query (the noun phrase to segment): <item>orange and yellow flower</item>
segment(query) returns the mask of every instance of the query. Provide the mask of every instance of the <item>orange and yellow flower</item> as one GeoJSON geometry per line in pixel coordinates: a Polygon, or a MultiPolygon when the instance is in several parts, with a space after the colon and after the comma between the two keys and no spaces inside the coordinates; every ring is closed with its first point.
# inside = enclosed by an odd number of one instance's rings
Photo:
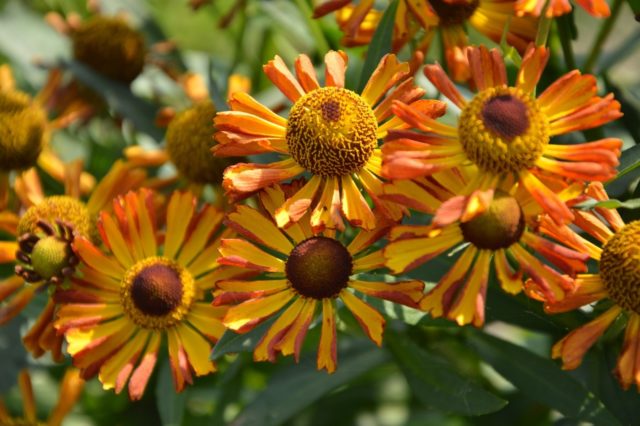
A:
{"type": "MultiPolygon", "coordinates": [[[[469,79],[469,65],[465,52],[469,43],[466,26],[470,26],[497,43],[501,41],[504,30],[508,25],[505,41],[523,53],[529,42],[534,40],[537,29],[537,18],[515,16],[514,11],[515,0],[399,0],[394,19],[393,48],[395,53],[409,42],[422,29],[422,33],[414,52],[414,66],[420,65],[429,48],[435,34],[439,30],[443,42],[447,67],[455,81],[465,81],[469,79]]],[[[357,2],[340,0],[322,1],[315,9],[314,17],[323,16],[333,11],[337,11],[336,18],[344,34],[343,42],[348,46],[355,45],[368,44],[380,23],[382,11],[374,9],[374,0],[366,0],[357,2]]]]}
{"type": "Polygon", "coordinates": [[[67,369],[60,385],[60,390],[57,404],[56,405],[46,421],[42,422],[37,418],[37,407],[33,392],[33,388],[30,376],[28,370],[22,370],[18,376],[18,383],[22,397],[23,407],[23,414],[19,417],[15,417],[10,414],[1,398],[0,399],[0,424],[6,426],[36,425],[49,426],[60,426],[65,417],[72,409],[81,394],[84,387],[84,381],[80,378],[78,369],[67,369]]]}
{"type": "Polygon", "coordinates": [[[106,253],[97,248],[88,238],[75,238],[74,248],[81,261],[79,276],[73,278],[70,288],[57,291],[54,297],[61,306],[57,312],[56,329],[65,336],[74,365],[81,369],[84,379],[97,375],[105,388],[120,392],[127,384],[131,399],[141,398],[154,368],[162,341],[167,339],[170,364],[176,390],[181,391],[187,383],[192,383],[193,375],[201,376],[214,372],[216,368],[209,358],[212,343],[225,331],[220,319],[225,309],[214,307],[205,299],[216,280],[234,276],[232,268],[223,268],[216,262],[219,237],[229,233],[221,230],[223,213],[210,205],[197,210],[195,197],[189,193],[175,192],[167,204],[166,215],[158,211],[153,192],[144,189],[115,198],[112,215],[102,211],[98,227],[104,243],[110,252],[106,253]],[[166,221],[166,232],[160,232],[166,221]]]}
{"type": "MultiPolygon", "coordinates": [[[[598,262],[598,273],[579,274],[576,279],[576,290],[563,300],[556,303],[546,301],[545,310],[550,313],[564,312],[600,301],[609,301],[614,304],[593,320],[572,331],[552,347],[552,358],[561,358],[564,370],[578,368],[587,352],[619,317],[626,317],[626,329],[623,345],[615,370],[615,374],[623,388],[627,389],[634,384],[640,389],[640,306],[640,298],[637,290],[640,279],[640,259],[637,254],[640,250],[640,221],[635,221],[625,224],[616,209],[597,208],[593,211],[576,210],[575,224],[595,239],[595,243],[579,235],[566,225],[561,227],[549,221],[541,226],[541,230],[585,253],[598,262]]],[[[608,197],[601,183],[593,183],[587,188],[586,195],[598,201],[608,200],[608,197]]]]}
{"type": "Polygon", "coordinates": [[[440,91],[462,110],[455,126],[439,122],[401,102],[394,102],[393,110],[400,118],[419,131],[391,133],[383,146],[383,176],[394,179],[405,179],[429,175],[440,170],[469,165],[473,170],[467,186],[460,195],[468,195],[474,190],[505,179],[516,179],[557,223],[568,222],[574,217],[571,211],[545,183],[544,179],[564,179],[572,181],[605,181],[615,176],[622,141],[616,138],[607,138],[587,143],[567,145],[549,143],[552,136],[593,128],[621,117],[620,106],[611,93],[603,98],[597,96],[596,77],[574,70],[561,77],[536,98],[533,93],[550,54],[547,48],[531,46],[524,57],[514,86],[508,86],[504,62],[499,52],[481,47],[468,49],[473,81],[478,92],[470,101],[466,100],[438,64],[425,67],[425,74],[440,91]]]}
{"type": "MultiPolygon", "coordinates": [[[[495,188],[491,186],[474,191],[470,196],[454,195],[462,193],[466,184],[460,173],[447,170],[428,178],[398,181],[385,187],[387,197],[420,211],[435,214],[431,225],[400,225],[393,228],[389,234],[390,243],[383,249],[387,267],[395,273],[404,273],[448,251],[460,249],[461,255],[437,284],[420,302],[420,308],[428,312],[434,317],[444,316],[462,325],[470,323],[480,327],[484,322],[486,293],[492,266],[503,290],[510,294],[518,294],[523,288],[523,276],[530,276],[530,286],[550,300],[560,300],[573,289],[573,279],[542,263],[531,251],[538,253],[563,272],[570,275],[586,271],[585,263],[589,256],[539,236],[534,229],[534,223],[540,211],[539,206],[521,186],[502,185],[495,188]],[[512,269],[512,264],[518,265],[517,271],[512,269]]],[[[560,196],[564,198],[571,197],[582,190],[580,186],[568,187],[560,196]]]]}
{"type": "Polygon", "coordinates": [[[264,67],[264,71],[276,86],[294,103],[287,119],[279,116],[245,93],[235,92],[229,100],[232,111],[218,113],[215,119],[217,145],[212,150],[218,156],[229,156],[257,154],[271,152],[285,156],[282,160],[268,164],[240,163],[227,168],[224,174],[223,186],[232,199],[242,198],[270,185],[293,178],[305,172],[313,175],[305,186],[285,201],[276,214],[276,222],[281,228],[299,220],[307,211],[311,212],[311,226],[317,230],[343,227],[341,213],[351,224],[370,230],[377,226],[374,214],[361,192],[362,188],[370,196],[379,212],[392,220],[399,220],[403,214],[403,208],[379,199],[383,182],[380,177],[381,155],[378,143],[390,129],[405,127],[404,123],[391,115],[391,104],[395,99],[407,102],[427,116],[435,117],[444,113],[443,104],[437,101],[420,101],[424,91],[413,84],[413,79],[408,77],[409,64],[399,62],[394,55],[387,55],[380,62],[360,95],[344,87],[347,58],[344,53],[332,51],[326,54],[325,86],[321,87],[310,59],[305,55],[300,55],[296,61],[295,68],[297,78],[293,76],[281,58],[277,56],[264,67]]]}
{"type": "MultiPolygon", "coordinates": [[[[94,189],[86,203],[80,200],[82,168],[82,162],[69,163],[65,169],[66,195],[45,197],[41,182],[35,170],[25,171],[15,182],[16,193],[21,201],[21,214],[6,210],[0,213],[0,229],[13,237],[10,241],[0,241],[0,264],[15,263],[16,274],[0,282],[0,317],[0,326],[15,318],[39,293],[64,284],[67,278],[73,273],[78,259],[73,252],[70,244],[76,234],[100,241],[95,224],[99,212],[109,205],[115,196],[139,186],[145,178],[145,171],[117,161],[94,189]]],[[[24,345],[35,358],[50,350],[53,359],[59,362],[63,357],[61,349],[63,339],[53,329],[53,319],[56,303],[50,297],[45,307],[23,338],[24,345]]]]}
{"type": "Polygon", "coordinates": [[[265,274],[264,278],[255,280],[222,280],[217,283],[214,302],[216,306],[231,305],[222,322],[230,329],[239,332],[246,332],[270,317],[278,317],[254,349],[255,361],[275,360],[278,352],[298,358],[304,338],[319,310],[322,318],[321,334],[317,358],[317,367],[332,372],[337,368],[336,304],[339,299],[356,318],[369,338],[379,346],[382,342],[385,320],[381,314],[360,298],[357,293],[372,296],[415,307],[423,294],[423,283],[417,280],[392,283],[364,280],[352,275],[381,268],[384,262],[381,250],[367,250],[387,232],[389,226],[381,225],[373,231],[361,230],[346,246],[334,231],[314,232],[309,223],[309,215],[284,230],[276,226],[277,209],[284,202],[285,192],[279,187],[270,187],[258,194],[265,213],[243,205],[227,216],[226,224],[248,239],[223,239],[220,249],[222,255],[218,262],[265,274]]]}

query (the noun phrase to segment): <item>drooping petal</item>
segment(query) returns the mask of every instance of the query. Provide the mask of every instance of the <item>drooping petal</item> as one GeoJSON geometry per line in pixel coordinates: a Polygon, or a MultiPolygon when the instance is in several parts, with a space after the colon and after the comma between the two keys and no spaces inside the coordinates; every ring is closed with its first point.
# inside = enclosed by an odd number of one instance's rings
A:
{"type": "Polygon", "coordinates": [[[325,368],[329,374],[335,371],[337,364],[337,342],[335,316],[335,310],[332,299],[324,298],[326,299],[322,299],[322,322],[321,335],[317,357],[317,367],[319,370],[325,368]]]}
{"type": "Polygon", "coordinates": [[[418,280],[402,281],[394,283],[380,282],[375,282],[356,280],[349,280],[349,286],[365,294],[398,303],[415,308],[419,307],[418,303],[423,296],[424,283],[418,280]]]}
{"type": "Polygon", "coordinates": [[[293,325],[300,313],[305,303],[305,299],[299,297],[282,313],[257,344],[254,350],[254,361],[267,361],[275,362],[276,358],[276,353],[275,346],[277,343],[293,325]]]}
{"type": "Polygon", "coordinates": [[[567,335],[553,346],[551,354],[552,358],[560,358],[563,364],[562,368],[566,370],[575,369],[580,365],[585,354],[590,348],[606,330],[623,310],[618,306],[614,306],[590,322],[574,330],[567,335]]]}
{"type": "Polygon", "coordinates": [[[385,325],[385,319],[379,312],[357,297],[347,289],[343,289],[340,293],[339,297],[344,302],[346,307],[350,310],[370,339],[379,346],[381,346],[382,342],[383,333],[385,325]]]}

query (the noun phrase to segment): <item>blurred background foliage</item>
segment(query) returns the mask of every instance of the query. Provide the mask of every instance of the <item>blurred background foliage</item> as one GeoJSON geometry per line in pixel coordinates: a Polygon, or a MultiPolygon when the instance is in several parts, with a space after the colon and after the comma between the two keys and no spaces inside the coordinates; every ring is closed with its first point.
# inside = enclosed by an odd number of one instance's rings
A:
{"type": "MultiPolygon", "coordinates": [[[[620,328],[613,327],[576,371],[564,372],[548,357],[552,343],[594,314],[582,311],[552,316],[545,315],[540,305],[522,296],[511,297],[492,287],[487,301],[487,326],[481,330],[432,319],[418,311],[370,300],[390,318],[382,350],[363,338],[353,317],[340,311],[339,368],[334,375],[316,371],[314,350],[319,330],[315,326],[306,340],[307,350],[298,366],[288,357],[273,364],[252,362],[250,351],[265,327],[240,337],[228,332],[214,349],[220,372],[198,380],[181,394],[175,395],[166,359],[154,376],[142,401],[132,404],[126,395],[103,390],[97,379],[88,383],[81,399],[66,421],[66,425],[137,425],[141,424],[188,425],[381,425],[512,425],[640,424],[640,397],[636,390],[622,391],[611,374],[621,342],[620,328]]],[[[306,0],[249,0],[231,16],[236,0],[214,0],[194,12],[185,0],[105,0],[101,4],[103,14],[125,13],[132,25],[144,33],[149,47],[169,40],[176,49],[155,55],[183,71],[189,70],[204,76],[218,110],[225,108],[226,81],[235,72],[251,79],[251,94],[272,108],[285,100],[262,73],[262,65],[277,53],[290,65],[299,53],[307,53],[318,65],[327,49],[339,49],[341,34],[331,16],[316,21],[310,20],[311,3],[306,0]]],[[[67,161],[83,157],[86,169],[100,179],[126,146],[137,144],[152,148],[163,144],[164,132],[153,123],[158,110],[166,105],[181,109],[189,104],[177,84],[151,62],[130,88],[107,80],[71,61],[70,42],[44,22],[46,12],[90,16],[85,0],[0,0],[0,63],[10,63],[20,88],[35,94],[43,86],[49,67],[61,66],[105,98],[109,110],[84,125],[74,125],[53,135],[53,147],[67,161]]],[[[622,138],[625,150],[620,177],[606,186],[613,197],[623,200],[640,198],[638,175],[640,131],[640,30],[626,3],[593,68],[603,89],[614,92],[623,105],[624,118],[606,127],[607,135],[622,138]]],[[[20,399],[15,383],[19,368],[31,366],[38,409],[45,417],[56,402],[58,385],[65,367],[27,357],[20,342],[20,333],[39,310],[33,307],[0,330],[0,388],[10,409],[19,411],[20,399]]],[[[575,61],[579,66],[587,62],[602,23],[577,9],[566,18],[574,34],[575,61]]],[[[543,87],[568,70],[555,25],[550,40],[554,55],[542,83],[543,87]]],[[[439,258],[411,272],[410,276],[433,282],[449,268],[456,256],[439,258]]],[[[356,88],[365,62],[366,48],[349,49],[348,87],[356,88]]],[[[62,186],[43,175],[48,193],[62,193],[62,186]]],[[[621,210],[626,220],[640,219],[640,210],[621,210]]],[[[439,43],[434,43],[427,61],[440,60],[439,43]]],[[[423,77],[418,80],[431,97],[437,94],[423,77]]],[[[494,44],[471,30],[473,42],[494,44]]],[[[598,305],[594,308],[598,313],[607,307],[598,305]]]]}

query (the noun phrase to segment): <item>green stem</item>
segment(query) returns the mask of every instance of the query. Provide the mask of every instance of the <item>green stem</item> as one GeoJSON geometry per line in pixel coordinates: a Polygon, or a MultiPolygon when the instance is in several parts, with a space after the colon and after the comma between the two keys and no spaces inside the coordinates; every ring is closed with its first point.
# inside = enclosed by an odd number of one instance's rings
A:
{"type": "Polygon", "coordinates": [[[303,15],[304,15],[312,34],[316,42],[316,45],[321,56],[322,56],[331,49],[317,21],[312,18],[313,13],[309,5],[307,0],[295,0],[295,2],[298,6],[303,15]]]}
{"type": "Polygon", "coordinates": [[[568,70],[572,70],[576,68],[576,64],[571,42],[572,42],[572,36],[570,15],[563,15],[558,18],[556,22],[558,33],[560,40],[564,57],[568,70]]]}
{"type": "Polygon", "coordinates": [[[602,24],[598,34],[590,51],[591,52],[583,67],[583,71],[586,73],[590,73],[596,64],[600,55],[605,42],[611,32],[618,17],[624,0],[614,0],[611,10],[611,15],[602,24]]]}
{"type": "Polygon", "coordinates": [[[552,18],[548,17],[546,12],[549,6],[550,1],[546,0],[546,1],[540,13],[540,18],[538,26],[538,30],[536,35],[535,44],[537,46],[546,46],[549,34],[552,21],[552,18]]]}

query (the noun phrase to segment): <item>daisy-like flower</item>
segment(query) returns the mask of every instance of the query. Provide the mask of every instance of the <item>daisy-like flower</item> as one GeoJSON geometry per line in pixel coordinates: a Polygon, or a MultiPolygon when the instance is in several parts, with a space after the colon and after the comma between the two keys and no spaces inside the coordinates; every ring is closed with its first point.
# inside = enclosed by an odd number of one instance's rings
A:
{"type": "MultiPolygon", "coordinates": [[[[509,294],[518,294],[523,288],[523,276],[530,276],[530,286],[550,300],[560,300],[573,289],[573,279],[546,265],[533,254],[531,250],[541,255],[563,272],[570,275],[586,271],[585,262],[589,256],[539,236],[532,227],[540,211],[539,207],[527,192],[519,186],[506,185],[479,189],[469,196],[454,196],[464,191],[465,183],[458,172],[445,171],[428,178],[395,182],[385,188],[389,197],[417,210],[435,214],[431,225],[401,225],[393,228],[389,236],[390,241],[384,250],[386,266],[395,273],[404,273],[448,251],[458,248],[462,249],[459,257],[434,288],[430,290],[420,302],[420,307],[435,317],[445,316],[461,325],[472,323],[478,327],[484,323],[486,294],[490,270],[494,269],[502,289],[509,294]],[[518,266],[513,271],[512,264],[518,266]]],[[[564,198],[571,197],[582,190],[578,185],[568,188],[560,195],[564,198]]]]}
{"type": "MultiPolygon", "coordinates": [[[[465,81],[469,79],[469,65],[464,50],[469,44],[466,26],[470,26],[494,41],[500,43],[505,26],[509,26],[506,35],[507,42],[523,53],[529,43],[534,40],[537,29],[537,20],[531,17],[516,17],[513,11],[516,0],[399,0],[394,20],[393,49],[397,51],[413,38],[420,29],[423,33],[413,52],[422,52],[416,65],[420,65],[429,48],[435,34],[438,30],[443,41],[447,66],[454,80],[465,81]]],[[[336,18],[344,34],[343,42],[347,45],[355,45],[368,44],[380,22],[383,12],[375,9],[373,0],[358,1],[330,0],[321,2],[315,9],[314,17],[323,16],[333,11],[337,11],[336,18]]]]}
{"type": "MultiPolygon", "coordinates": [[[[640,278],[640,221],[634,221],[626,224],[615,209],[596,208],[595,212],[577,211],[575,224],[595,239],[595,243],[584,238],[567,226],[560,227],[550,222],[542,225],[541,230],[587,254],[598,262],[598,272],[577,275],[575,291],[560,302],[554,303],[547,301],[544,308],[549,313],[564,312],[579,308],[598,301],[610,301],[613,305],[590,322],[572,331],[552,347],[552,358],[561,358],[564,369],[574,369],[580,365],[584,356],[618,317],[624,316],[627,321],[623,345],[615,370],[615,374],[623,388],[627,389],[634,384],[640,389],[640,360],[637,356],[640,352],[640,294],[637,289],[640,278]]],[[[593,183],[587,188],[586,195],[597,200],[607,200],[608,196],[600,183],[593,183]]]]}
{"type": "MultiPolygon", "coordinates": [[[[106,207],[115,196],[140,185],[145,178],[145,172],[118,161],[94,189],[87,203],[80,200],[80,178],[82,171],[81,161],[66,165],[67,195],[45,197],[38,176],[34,170],[25,172],[16,182],[16,192],[26,210],[19,214],[6,210],[0,213],[0,229],[14,237],[11,241],[0,241],[0,264],[15,263],[16,274],[0,282],[0,319],[0,325],[5,324],[21,312],[39,293],[62,286],[75,271],[78,259],[72,249],[71,244],[75,236],[80,235],[98,242],[100,238],[96,225],[98,212],[106,207]]],[[[54,360],[61,361],[63,357],[61,349],[62,339],[53,329],[53,318],[56,304],[50,297],[45,307],[23,338],[24,345],[35,358],[50,350],[54,360]]]]}
{"type": "MultiPolygon", "coordinates": [[[[538,16],[542,15],[546,0],[518,0],[514,3],[517,16],[523,16],[527,15],[538,16]]],[[[598,18],[605,18],[610,16],[610,10],[609,6],[605,0],[575,0],[575,2],[591,15],[598,18]]],[[[572,9],[569,0],[550,0],[545,13],[548,18],[556,17],[570,13],[572,9]]]]}
{"type": "Polygon", "coordinates": [[[164,235],[159,231],[165,222],[165,217],[154,203],[154,193],[146,188],[114,199],[113,215],[102,212],[98,228],[109,253],[102,252],[88,239],[81,237],[75,239],[74,248],[81,261],[79,275],[73,278],[69,289],[56,292],[55,299],[60,304],[55,325],[58,332],[63,333],[68,344],[67,349],[85,379],[97,375],[105,388],[120,392],[128,384],[130,399],[141,399],[156,362],[162,341],[166,339],[175,388],[180,391],[193,380],[193,375],[202,376],[213,372],[217,369],[209,358],[212,343],[225,331],[220,319],[225,310],[212,306],[205,298],[217,279],[234,276],[232,269],[220,267],[216,260],[223,212],[209,205],[197,210],[195,197],[189,193],[174,192],[166,208],[166,231],[164,235]]]}
{"type": "Polygon", "coordinates": [[[424,95],[424,90],[414,86],[412,77],[405,79],[409,71],[408,64],[398,62],[394,55],[386,55],[380,62],[360,95],[344,87],[347,56],[342,52],[331,51],[325,55],[325,86],[321,87],[310,59],[305,55],[298,56],[295,66],[297,78],[292,75],[281,58],[277,56],[264,67],[264,71],[276,86],[294,103],[287,119],[279,116],[245,93],[232,94],[229,103],[233,111],[218,113],[215,119],[217,145],[212,150],[218,156],[246,155],[273,152],[283,155],[285,159],[268,164],[240,163],[227,168],[224,174],[223,186],[231,198],[241,198],[275,183],[287,180],[306,172],[312,175],[308,183],[284,203],[276,212],[276,221],[280,228],[300,219],[307,211],[311,211],[311,225],[315,229],[344,227],[340,213],[352,224],[369,230],[377,226],[374,214],[361,193],[361,187],[368,193],[382,214],[394,220],[401,219],[403,208],[379,199],[383,182],[380,178],[381,154],[377,143],[390,129],[403,127],[404,123],[391,115],[392,100],[402,100],[411,104],[426,115],[435,117],[444,113],[443,104],[437,101],[415,101],[424,95]]]}
{"type": "Polygon", "coordinates": [[[425,68],[425,74],[440,91],[462,110],[455,127],[436,121],[402,102],[394,102],[394,112],[419,132],[407,132],[395,135],[395,139],[383,145],[383,175],[393,179],[403,179],[429,175],[439,170],[471,164],[475,171],[462,195],[466,195],[490,182],[505,178],[516,179],[557,223],[568,222],[574,217],[571,211],[544,182],[545,177],[584,181],[605,181],[615,176],[622,141],[616,138],[607,138],[587,143],[567,145],[549,143],[552,136],[596,127],[621,117],[620,106],[611,93],[603,98],[596,95],[596,79],[591,75],[581,75],[577,69],[561,77],[536,98],[534,91],[549,56],[548,48],[531,46],[524,57],[514,86],[508,86],[504,62],[499,52],[481,47],[468,49],[473,81],[479,92],[468,102],[458,91],[439,65],[430,65],[425,68]]]}
{"type": "Polygon", "coordinates": [[[18,383],[22,397],[23,407],[23,412],[21,416],[13,416],[10,414],[1,398],[0,399],[0,424],[6,426],[38,425],[47,426],[60,426],[65,417],[72,409],[81,394],[84,387],[84,381],[80,378],[78,369],[67,369],[60,385],[60,389],[57,403],[53,410],[45,422],[40,421],[37,416],[37,407],[33,392],[33,388],[30,376],[28,370],[22,370],[18,376],[18,383]]]}
{"type": "Polygon", "coordinates": [[[214,304],[218,306],[232,305],[222,321],[229,329],[245,333],[267,318],[277,316],[276,320],[254,349],[255,361],[275,361],[277,352],[287,355],[293,354],[298,361],[302,343],[310,325],[320,312],[322,317],[321,334],[317,359],[317,367],[332,372],[337,368],[336,305],[339,299],[355,317],[371,340],[380,346],[385,322],[382,315],[359,297],[358,293],[385,299],[415,307],[423,294],[423,283],[417,280],[394,283],[364,281],[352,275],[381,268],[385,262],[380,251],[366,250],[385,234],[389,227],[382,225],[373,231],[362,230],[346,245],[334,231],[313,232],[309,224],[309,215],[282,231],[275,225],[276,209],[284,202],[285,194],[280,187],[271,187],[260,193],[260,199],[266,213],[244,206],[238,206],[236,211],[228,215],[226,224],[248,239],[223,239],[220,248],[220,263],[239,267],[265,274],[262,280],[221,280],[216,285],[214,304]]]}

